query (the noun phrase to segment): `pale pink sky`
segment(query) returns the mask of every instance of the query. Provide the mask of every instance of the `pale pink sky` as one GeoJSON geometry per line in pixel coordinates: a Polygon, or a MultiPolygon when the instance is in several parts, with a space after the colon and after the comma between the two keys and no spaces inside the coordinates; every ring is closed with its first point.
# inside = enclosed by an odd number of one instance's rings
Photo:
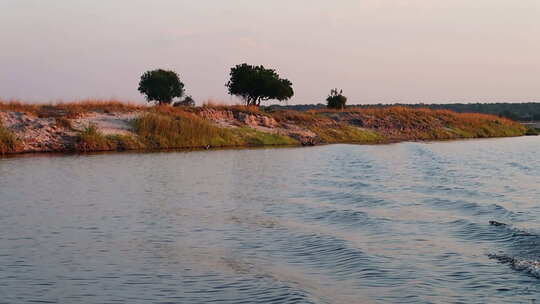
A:
{"type": "Polygon", "coordinates": [[[0,98],[18,98],[32,101],[67,100],[90,97],[105,98],[113,97],[144,102],[137,90],[138,79],[145,70],[157,68],[173,69],[179,73],[189,93],[199,102],[211,98],[233,103],[237,100],[228,96],[225,87],[230,67],[239,63],[263,64],[277,69],[280,74],[293,82],[296,95],[289,103],[321,103],[332,87],[343,88],[351,103],[531,101],[540,101],[540,0],[208,0],[0,0],[0,98]]]}

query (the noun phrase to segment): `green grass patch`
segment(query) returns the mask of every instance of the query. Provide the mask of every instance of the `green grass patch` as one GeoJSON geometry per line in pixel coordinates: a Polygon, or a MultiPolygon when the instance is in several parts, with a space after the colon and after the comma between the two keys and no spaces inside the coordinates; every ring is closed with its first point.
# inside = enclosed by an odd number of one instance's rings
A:
{"type": "Polygon", "coordinates": [[[298,141],[295,140],[288,136],[272,133],[263,132],[250,128],[245,127],[241,128],[233,129],[233,133],[243,140],[246,144],[255,146],[270,145],[297,145],[298,141]]]}
{"type": "Polygon", "coordinates": [[[382,142],[384,139],[384,137],[374,131],[343,124],[336,125],[338,126],[324,127],[312,126],[308,128],[315,133],[320,137],[323,142],[328,143],[373,143],[382,142]]]}
{"type": "Polygon", "coordinates": [[[506,137],[521,136],[526,134],[526,129],[521,125],[517,123],[513,124],[502,124],[497,121],[489,121],[487,120],[481,123],[473,125],[469,125],[463,124],[458,127],[451,128],[452,132],[456,137],[461,138],[478,138],[501,137],[506,137]]]}

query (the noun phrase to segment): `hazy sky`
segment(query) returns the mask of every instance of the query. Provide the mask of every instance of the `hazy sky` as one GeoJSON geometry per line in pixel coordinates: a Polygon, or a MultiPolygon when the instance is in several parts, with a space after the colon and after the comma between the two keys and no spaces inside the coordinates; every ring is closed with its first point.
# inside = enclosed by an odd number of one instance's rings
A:
{"type": "Polygon", "coordinates": [[[227,102],[236,102],[234,98],[229,97],[224,86],[231,66],[244,62],[276,68],[280,74],[293,82],[296,95],[290,103],[321,103],[332,87],[342,88],[350,103],[411,102],[540,101],[540,0],[144,0],[0,0],[0,98],[18,98],[34,101],[67,100],[91,97],[144,101],[137,91],[139,77],[146,70],[157,68],[173,69],[180,74],[188,92],[199,102],[210,98],[227,102]]]}

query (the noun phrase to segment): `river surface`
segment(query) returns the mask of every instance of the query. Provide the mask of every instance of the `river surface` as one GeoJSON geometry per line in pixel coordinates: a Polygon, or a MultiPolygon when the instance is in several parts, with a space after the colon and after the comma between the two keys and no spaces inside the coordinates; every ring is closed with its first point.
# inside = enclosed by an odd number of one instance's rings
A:
{"type": "Polygon", "coordinates": [[[540,137],[423,143],[404,143],[374,146],[340,145],[300,148],[64,156],[0,158],[0,303],[367,303],[536,303],[540,298],[540,161],[540,137]]]}

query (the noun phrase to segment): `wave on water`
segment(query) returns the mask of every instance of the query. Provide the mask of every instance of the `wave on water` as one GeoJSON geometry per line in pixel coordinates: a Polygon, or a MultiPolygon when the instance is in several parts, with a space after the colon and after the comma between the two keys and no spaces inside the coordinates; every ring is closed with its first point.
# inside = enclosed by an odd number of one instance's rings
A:
{"type": "Polygon", "coordinates": [[[508,264],[512,268],[518,271],[522,271],[534,276],[540,279],[540,261],[536,260],[531,260],[523,259],[502,254],[488,254],[488,258],[496,260],[503,264],[508,264]]]}
{"type": "MultiPolygon", "coordinates": [[[[528,259],[504,254],[487,254],[490,259],[496,260],[500,263],[504,264],[508,264],[511,268],[515,270],[524,272],[533,276],[540,279],[540,261],[532,259],[528,259]]],[[[505,229],[513,233],[513,236],[518,238],[525,237],[532,237],[537,236],[526,231],[514,228],[510,225],[502,222],[492,220],[488,222],[491,226],[498,227],[505,229]]]]}
{"type": "Polygon", "coordinates": [[[510,225],[505,223],[492,220],[488,223],[492,226],[504,228],[513,233],[513,235],[511,236],[518,237],[526,237],[530,236],[533,237],[538,236],[528,232],[520,229],[514,228],[510,225]]]}

